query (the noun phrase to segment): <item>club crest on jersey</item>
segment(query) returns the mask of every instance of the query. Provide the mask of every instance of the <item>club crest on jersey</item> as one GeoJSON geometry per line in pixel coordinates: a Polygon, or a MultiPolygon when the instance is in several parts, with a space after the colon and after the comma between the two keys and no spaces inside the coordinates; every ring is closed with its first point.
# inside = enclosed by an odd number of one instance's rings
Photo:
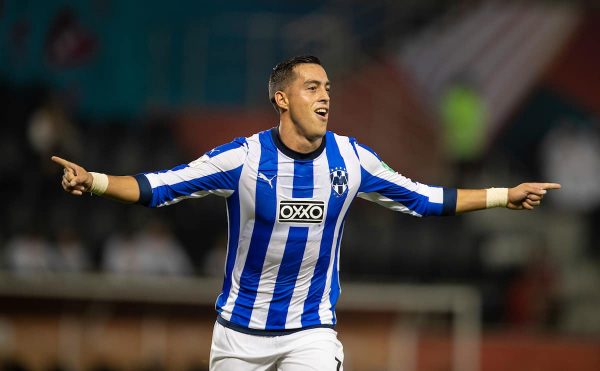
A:
{"type": "Polygon", "coordinates": [[[348,187],[348,175],[346,170],[342,168],[334,168],[330,173],[330,177],[331,185],[333,190],[337,196],[341,196],[347,191],[348,187]]]}

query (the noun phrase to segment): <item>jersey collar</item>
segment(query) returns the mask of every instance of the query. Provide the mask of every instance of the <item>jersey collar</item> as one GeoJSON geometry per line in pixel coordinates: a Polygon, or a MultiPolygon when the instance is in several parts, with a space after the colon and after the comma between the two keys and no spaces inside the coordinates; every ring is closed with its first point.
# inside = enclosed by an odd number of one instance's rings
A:
{"type": "Polygon", "coordinates": [[[319,147],[315,150],[309,153],[300,153],[293,150],[286,146],[280,139],[278,127],[271,128],[271,135],[274,143],[277,148],[283,153],[287,156],[295,160],[313,160],[319,156],[323,151],[325,147],[326,143],[326,134],[323,138],[322,142],[319,147]]]}

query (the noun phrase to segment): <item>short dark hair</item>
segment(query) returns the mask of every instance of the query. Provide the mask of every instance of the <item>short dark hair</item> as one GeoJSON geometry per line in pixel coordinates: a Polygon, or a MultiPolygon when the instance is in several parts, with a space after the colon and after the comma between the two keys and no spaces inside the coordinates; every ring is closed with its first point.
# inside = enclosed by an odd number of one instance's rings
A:
{"type": "Polygon", "coordinates": [[[321,65],[320,60],[314,56],[295,56],[284,61],[276,65],[273,69],[270,76],[268,85],[269,99],[279,113],[279,108],[275,101],[275,93],[278,91],[284,90],[287,85],[294,79],[294,67],[299,64],[314,64],[321,65]]]}

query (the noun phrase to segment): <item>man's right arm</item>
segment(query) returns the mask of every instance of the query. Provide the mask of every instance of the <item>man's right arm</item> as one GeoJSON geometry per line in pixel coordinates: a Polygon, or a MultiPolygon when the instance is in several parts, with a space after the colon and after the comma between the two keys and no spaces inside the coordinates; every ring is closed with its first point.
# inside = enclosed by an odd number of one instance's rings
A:
{"type": "Polygon", "coordinates": [[[245,138],[236,138],[231,142],[217,147],[190,163],[179,165],[169,170],[141,174],[134,176],[115,176],[85,171],[83,167],[62,158],[53,156],[52,160],[64,168],[62,183],[63,188],[66,192],[79,196],[86,192],[129,203],[138,203],[150,207],[158,207],[171,205],[188,198],[198,198],[213,194],[227,198],[237,190],[242,168],[248,153],[249,147],[245,138]]]}
{"type": "Polygon", "coordinates": [[[131,176],[117,176],[88,172],[82,167],[69,161],[53,155],[52,160],[63,167],[62,187],[67,192],[74,195],[80,196],[84,193],[89,192],[126,203],[134,203],[138,201],[140,197],[140,189],[137,180],[131,176]]]}

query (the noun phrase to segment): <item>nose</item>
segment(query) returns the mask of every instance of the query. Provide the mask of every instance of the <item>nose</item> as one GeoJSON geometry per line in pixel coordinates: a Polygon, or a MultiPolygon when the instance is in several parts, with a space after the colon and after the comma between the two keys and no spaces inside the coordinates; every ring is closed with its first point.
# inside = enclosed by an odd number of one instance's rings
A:
{"type": "Polygon", "coordinates": [[[320,89],[319,102],[326,103],[327,103],[330,101],[330,97],[329,92],[325,87],[323,87],[320,89]]]}

